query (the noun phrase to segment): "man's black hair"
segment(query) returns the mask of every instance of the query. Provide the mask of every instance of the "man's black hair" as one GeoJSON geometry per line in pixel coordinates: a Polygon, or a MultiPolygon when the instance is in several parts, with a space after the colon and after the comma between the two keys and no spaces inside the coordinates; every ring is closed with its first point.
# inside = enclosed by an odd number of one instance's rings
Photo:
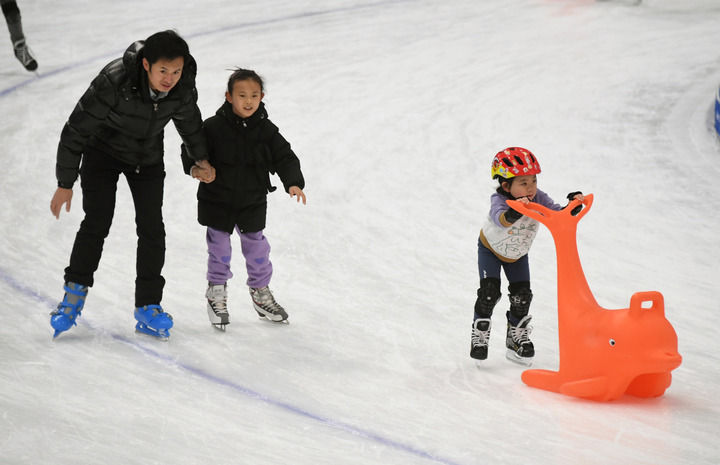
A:
{"type": "Polygon", "coordinates": [[[180,37],[175,31],[169,30],[154,33],[146,39],[143,49],[143,57],[147,59],[151,66],[160,59],[173,60],[179,57],[183,57],[184,61],[188,59],[189,53],[189,47],[185,40],[180,37]]]}

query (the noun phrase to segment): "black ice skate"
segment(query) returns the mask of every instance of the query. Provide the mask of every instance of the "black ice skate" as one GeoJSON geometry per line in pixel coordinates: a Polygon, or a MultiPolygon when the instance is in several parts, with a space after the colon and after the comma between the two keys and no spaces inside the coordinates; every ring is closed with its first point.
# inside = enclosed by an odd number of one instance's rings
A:
{"type": "Polygon", "coordinates": [[[491,324],[491,320],[486,318],[478,318],[473,323],[472,327],[470,356],[475,359],[480,360],[487,360],[488,348],[491,324]]]}
{"type": "Polygon", "coordinates": [[[224,331],[226,326],[230,323],[229,314],[227,308],[227,294],[226,285],[214,285],[210,284],[206,292],[208,316],[211,324],[216,328],[224,331]]]}
{"type": "Polygon", "coordinates": [[[23,38],[13,44],[14,52],[16,57],[27,71],[36,71],[38,67],[38,64],[31,51],[23,38]]]}
{"type": "Polygon", "coordinates": [[[529,367],[532,363],[534,355],[534,346],[529,337],[532,328],[529,324],[531,320],[531,315],[527,315],[518,322],[517,326],[512,326],[508,320],[506,343],[507,350],[506,358],[512,361],[529,367]]]}
{"type": "Polygon", "coordinates": [[[286,322],[288,317],[286,310],[276,302],[272,293],[269,288],[266,286],[261,288],[251,288],[249,289],[253,304],[255,310],[261,318],[266,318],[271,321],[276,322],[286,322]]]}

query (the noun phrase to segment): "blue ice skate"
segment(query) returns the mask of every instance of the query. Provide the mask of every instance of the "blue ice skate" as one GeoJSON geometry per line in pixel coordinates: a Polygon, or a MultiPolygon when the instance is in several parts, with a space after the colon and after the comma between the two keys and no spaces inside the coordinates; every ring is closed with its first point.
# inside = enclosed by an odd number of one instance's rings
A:
{"type": "Polygon", "coordinates": [[[65,294],[62,302],[58,304],[57,309],[51,313],[51,318],[50,323],[55,331],[53,338],[57,337],[61,333],[69,329],[74,325],[77,325],[76,319],[81,313],[83,307],[87,296],[88,290],[87,286],[71,282],[67,282],[64,286],[65,294]]]}
{"type": "Polygon", "coordinates": [[[169,330],[173,325],[172,316],[164,312],[160,305],[147,305],[145,306],[136,308],[134,314],[135,318],[138,322],[136,325],[136,331],[162,339],[169,339],[169,330]]]}

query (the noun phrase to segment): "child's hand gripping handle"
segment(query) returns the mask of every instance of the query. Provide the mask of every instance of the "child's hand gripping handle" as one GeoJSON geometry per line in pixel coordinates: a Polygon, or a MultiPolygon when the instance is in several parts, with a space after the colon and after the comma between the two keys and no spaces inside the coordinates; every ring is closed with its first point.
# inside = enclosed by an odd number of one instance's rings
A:
{"type": "Polygon", "coordinates": [[[572,200],[566,207],[559,211],[552,210],[544,206],[534,202],[530,202],[526,204],[515,200],[508,200],[506,201],[509,206],[523,215],[530,217],[548,226],[548,223],[552,223],[562,221],[574,221],[576,224],[589,210],[593,201],[593,194],[586,194],[582,202],[578,200],[572,200]],[[572,216],[572,212],[580,203],[585,207],[576,215],[572,216]]]}

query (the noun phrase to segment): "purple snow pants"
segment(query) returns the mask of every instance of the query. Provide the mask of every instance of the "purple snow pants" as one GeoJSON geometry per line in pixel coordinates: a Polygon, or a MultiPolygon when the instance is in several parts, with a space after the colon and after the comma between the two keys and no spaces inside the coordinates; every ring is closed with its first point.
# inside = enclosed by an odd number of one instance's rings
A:
{"type": "MultiPolygon", "coordinates": [[[[236,232],[240,235],[242,253],[245,259],[248,276],[247,285],[253,288],[261,288],[267,286],[270,282],[273,270],[269,257],[271,248],[262,231],[245,233],[236,228],[236,232]]],[[[207,279],[210,284],[225,284],[233,275],[230,269],[230,264],[232,255],[231,234],[208,227],[206,234],[206,238],[208,249],[208,266],[207,279]]]]}

